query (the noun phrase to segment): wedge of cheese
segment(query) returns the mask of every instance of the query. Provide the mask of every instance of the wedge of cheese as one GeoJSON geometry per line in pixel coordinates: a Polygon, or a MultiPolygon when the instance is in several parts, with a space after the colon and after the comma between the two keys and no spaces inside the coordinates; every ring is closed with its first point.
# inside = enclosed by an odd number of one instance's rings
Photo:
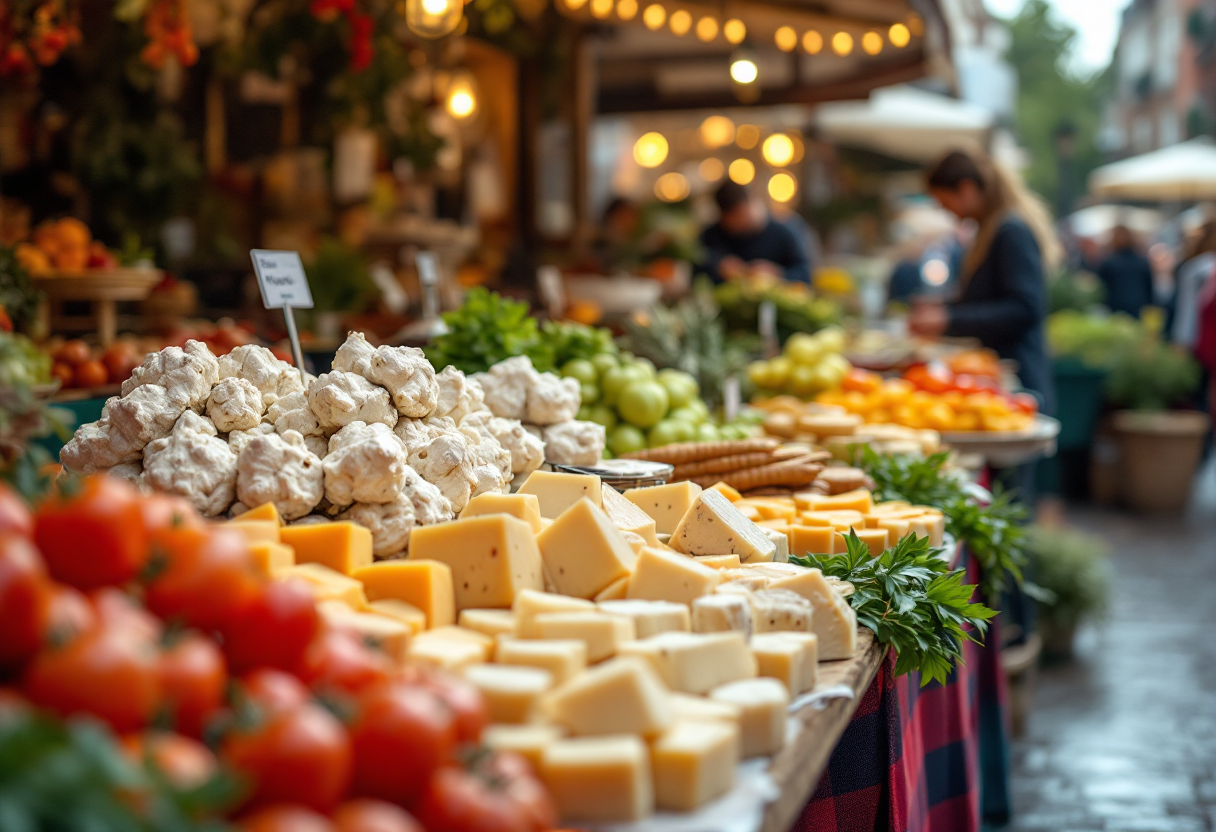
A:
{"type": "Polygon", "coordinates": [[[455,608],[451,569],[447,564],[436,561],[411,559],[382,561],[355,570],[354,578],[362,584],[370,600],[394,599],[406,602],[424,611],[429,629],[453,624],[455,620],[455,608]]]}
{"type": "Polygon", "coordinates": [[[809,601],[797,593],[775,587],[777,583],[771,581],[768,588],[755,592],[751,598],[753,613],[755,633],[763,633],[777,631],[812,632],[813,608],[809,601]]]}
{"type": "Polygon", "coordinates": [[[751,603],[747,597],[737,594],[714,594],[695,599],[692,605],[692,619],[694,632],[702,633],[717,632],[738,632],[749,638],[754,628],[751,603]]]}
{"type": "Polygon", "coordinates": [[[836,532],[831,526],[804,525],[799,524],[790,526],[789,537],[789,545],[790,553],[796,556],[801,557],[809,553],[814,554],[833,554],[836,532]]]}
{"type": "Polygon", "coordinates": [[[522,724],[530,721],[542,695],[552,687],[554,682],[553,675],[545,669],[499,664],[472,664],[462,669],[463,677],[481,692],[491,723],[522,724]]]}
{"type": "Polygon", "coordinates": [[[239,515],[236,519],[240,521],[265,520],[272,521],[280,527],[284,525],[282,518],[274,502],[268,502],[247,511],[239,515]]]}
{"type": "Polygon", "coordinates": [[[598,607],[602,612],[630,619],[633,623],[636,638],[646,638],[664,632],[678,631],[687,632],[692,628],[689,608],[686,604],[663,601],[639,600],[611,600],[598,603],[598,607]]]}
{"type": "Polygon", "coordinates": [[[597,603],[604,601],[626,599],[628,587],[631,576],[627,576],[619,579],[606,587],[602,590],[592,599],[597,603]]]}
{"type": "Polygon", "coordinates": [[[418,527],[411,534],[409,544],[410,559],[446,563],[451,569],[456,610],[479,608],[509,608],[517,593],[524,589],[542,590],[544,582],[536,536],[527,522],[506,514],[488,514],[458,521],[418,527]]]}
{"type": "Polygon", "coordinates": [[[558,640],[580,640],[586,645],[586,658],[589,663],[599,662],[617,654],[625,643],[635,640],[635,630],[631,620],[599,611],[541,613],[533,618],[533,625],[541,639],[558,640]]]}
{"type": "Polygon", "coordinates": [[[711,699],[738,706],[741,712],[740,716],[741,756],[745,758],[773,755],[785,745],[787,713],[791,697],[784,684],[773,678],[756,678],[732,682],[714,689],[710,694],[711,699]]]}
{"type": "Polygon", "coordinates": [[[525,666],[539,668],[551,673],[556,684],[561,684],[587,668],[587,643],[578,639],[546,639],[536,640],[499,637],[493,659],[500,664],[525,666]]]}
{"type": "Polygon", "coordinates": [[[299,526],[288,526],[277,531],[282,543],[294,547],[296,563],[317,563],[348,575],[360,568],[371,564],[373,560],[371,532],[366,528],[352,522],[345,521],[299,526]]]}
{"type": "Polygon", "coordinates": [[[537,497],[542,518],[555,518],[581,499],[587,498],[598,508],[603,508],[601,479],[595,475],[572,474],[537,470],[532,472],[516,493],[531,494],[537,497]]]}
{"type": "Polygon", "coordinates": [[[570,823],[589,822],[630,822],[644,820],[654,812],[654,798],[649,753],[646,745],[637,736],[609,736],[565,739],[552,743],[544,751],[539,773],[563,820],[570,823]]]}
{"type": "Polygon", "coordinates": [[[544,749],[564,737],[564,732],[558,726],[535,724],[526,725],[489,725],[482,733],[482,743],[493,751],[517,753],[528,761],[538,773],[541,769],[544,749]]]}
{"type": "Polygon", "coordinates": [[[685,481],[665,485],[630,489],[624,492],[624,498],[651,518],[656,523],[656,532],[664,534],[672,534],[685,514],[691,507],[702,492],[702,488],[694,483],[685,481]]]}
{"type": "Polygon", "coordinates": [[[693,599],[709,593],[724,580],[722,571],[697,563],[693,558],[671,551],[646,547],[637,559],[634,572],[627,591],[627,599],[658,600],[691,604],[693,599]]]}
{"type": "Polygon", "coordinates": [[[725,569],[738,568],[742,565],[739,556],[733,555],[719,555],[697,556],[693,557],[695,561],[709,567],[717,569],[725,569]]]}
{"type": "Polygon", "coordinates": [[[727,722],[678,721],[651,744],[651,764],[653,775],[656,808],[680,812],[690,811],[731,790],[735,781],[735,772],[740,756],[740,731],[738,725],[727,722]]]}
{"type": "Polygon", "coordinates": [[[532,494],[504,494],[492,492],[484,492],[471,498],[459,518],[463,519],[490,514],[507,514],[528,523],[534,533],[539,534],[542,529],[541,517],[538,498],[532,494]]]}
{"type": "Polygon", "coordinates": [[[410,631],[411,635],[417,634],[426,628],[426,613],[417,607],[402,600],[385,598],[367,603],[368,610],[393,619],[405,625],[410,631]]]}
{"type": "Polygon", "coordinates": [[[651,664],[637,657],[621,656],[591,668],[569,680],[546,695],[542,707],[545,717],[578,735],[640,734],[646,736],[655,736],[668,728],[673,720],[665,686],[651,664]]]}
{"type": "Polygon", "coordinates": [[[756,665],[742,633],[694,633],[668,632],[642,640],[632,642],[621,646],[621,656],[634,656],[646,659],[672,690],[702,695],[727,682],[756,676],[756,665]]]}
{"type": "Polygon", "coordinates": [[[817,665],[818,659],[817,638],[813,633],[770,632],[754,635],[749,643],[757,664],[759,676],[777,679],[785,685],[792,698],[813,689],[817,678],[817,665]]]}
{"type": "Polygon", "coordinates": [[[290,567],[277,573],[276,578],[286,578],[293,577],[303,579],[308,585],[317,601],[336,600],[341,601],[356,611],[366,609],[368,601],[363,583],[317,563],[305,563],[290,567]]]}
{"type": "Polygon", "coordinates": [[[589,600],[614,582],[632,573],[637,556],[606,513],[588,499],[582,498],[568,508],[535,539],[549,577],[558,593],[589,600]]]}
{"type": "Polygon", "coordinates": [[[514,614],[511,610],[491,609],[465,609],[460,612],[457,623],[462,628],[478,632],[490,637],[495,638],[501,635],[513,635],[516,630],[516,619],[514,614]]]}
{"type": "Polygon", "coordinates": [[[541,638],[539,629],[535,624],[535,616],[545,613],[564,612],[595,611],[596,607],[595,603],[582,599],[573,598],[558,594],[525,590],[517,595],[513,608],[516,620],[516,636],[520,638],[541,638]]]}
{"type": "Polygon", "coordinates": [[[770,588],[795,592],[810,602],[814,610],[812,617],[812,630],[818,638],[818,657],[820,661],[851,658],[857,650],[857,627],[856,614],[845,599],[841,598],[828,584],[820,570],[809,569],[802,573],[773,581],[770,588]]]}
{"type": "Polygon", "coordinates": [[[732,703],[722,702],[703,696],[673,692],[668,695],[671,707],[677,721],[689,720],[726,722],[737,726],[741,716],[741,707],[732,703]]]}
{"type": "Polygon", "coordinates": [[[702,492],[680,522],[671,540],[672,548],[690,555],[711,555],[738,554],[743,562],[773,560],[776,547],[757,525],[745,517],[719,492],[710,490],[702,492]]]}
{"type": "Polygon", "coordinates": [[[294,551],[291,547],[284,544],[271,542],[250,543],[249,550],[258,571],[267,577],[272,577],[278,572],[295,565],[294,551]]]}
{"type": "MultiPolygon", "coordinates": [[[[782,530],[765,529],[765,534],[774,543],[775,549],[771,562],[780,563],[788,563],[790,551],[789,546],[788,526],[782,530]]],[[[761,561],[748,561],[751,562],[763,562],[761,561]]]]}
{"type": "Polygon", "coordinates": [[[640,508],[609,485],[602,485],[603,510],[621,531],[633,532],[642,538],[647,545],[658,546],[656,521],[640,508]]]}

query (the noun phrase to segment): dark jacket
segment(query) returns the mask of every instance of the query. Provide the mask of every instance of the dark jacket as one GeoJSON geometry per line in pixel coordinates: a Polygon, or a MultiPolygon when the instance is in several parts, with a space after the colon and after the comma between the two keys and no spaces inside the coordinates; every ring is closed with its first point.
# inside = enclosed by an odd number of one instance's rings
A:
{"type": "Polygon", "coordinates": [[[1144,307],[1153,304],[1153,278],[1150,263],[1146,257],[1133,249],[1121,249],[1112,252],[1098,267],[1097,274],[1105,288],[1105,304],[1113,312],[1123,312],[1137,318],[1144,307]]]}
{"type": "Polygon", "coordinates": [[[1011,216],[1005,220],[996,232],[986,256],[969,279],[964,277],[961,298],[950,306],[946,335],[977,338],[1000,356],[1017,362],[1019,379],[1025,388],[1040,395],[1044,414],[1054,412],[1054,390],[1051,365],[1046,348],[1044,322],[1047,312],[1047,290],[1041,254],[1033,232],[1021,219],[1011,216]]]}
{"type": "Polygon", "coordinates": [[[717,266],[726,256],[734,256],[747,263],[757,260],[769,261],[782,268],[784,280],[810,283],[810,259],[795,234],[786,226],[770,218],[764,228],[754,235],[740,236],[729,234],[717,223],[706,228],[701,235],[701,241],[705,249],[705,260],[701,267],[715,283],[723,282],[717,266]]]}

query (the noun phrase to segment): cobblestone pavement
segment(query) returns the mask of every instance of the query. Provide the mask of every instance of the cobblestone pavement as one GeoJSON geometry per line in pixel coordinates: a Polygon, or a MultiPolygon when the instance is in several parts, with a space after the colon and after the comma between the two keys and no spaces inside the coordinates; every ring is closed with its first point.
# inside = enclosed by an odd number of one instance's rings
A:
{"type": "Polygon", "coordinates": [[[1210,465],[1202,477],[1194,507],[1187,518],[1146,518],[1112,510],[1069,507],[1068,522],[1103,536],[1112,544],[1113,600],[1110,618],[1103,626],[1086,628],[1079,634],[1075,661],[1041,670],[1026,736],[1014,744],[1014,821],[1004,832],[1216,832],[1216,465],[1210,465]]]}

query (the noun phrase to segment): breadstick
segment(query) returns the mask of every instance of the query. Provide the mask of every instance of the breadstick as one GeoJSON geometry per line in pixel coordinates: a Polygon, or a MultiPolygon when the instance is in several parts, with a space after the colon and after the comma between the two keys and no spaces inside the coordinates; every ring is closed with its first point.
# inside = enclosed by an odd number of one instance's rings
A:
{"type": "Polygon", "coordinates": [[[671,479],[686,479],[693,476],[732,471],[760,466],[774,461],[773,455],[765,452],[755,452],[721,457],[683,465],[676,465],[671,479]]]}
{"type": "Polygon", "coordinates": [[[781,441],[771,438],[751,438],[753,439],[710,442],[679,443],[623,454],[622,458],[646,460],[681,465],[725,456],[762,451],[770,452],[780,446],[781,441]]]}
{"type": "Polygon", "coordinates": [[[690,478],[693,482],[705,488],[712,486],[715,482],[721,481],[741,492],[765,486],[783,485],[788,486],[803,485],[813,481],[823,467],[817,464],[795,465],[780,463],[715,475],[709,475],[690,478]]]}

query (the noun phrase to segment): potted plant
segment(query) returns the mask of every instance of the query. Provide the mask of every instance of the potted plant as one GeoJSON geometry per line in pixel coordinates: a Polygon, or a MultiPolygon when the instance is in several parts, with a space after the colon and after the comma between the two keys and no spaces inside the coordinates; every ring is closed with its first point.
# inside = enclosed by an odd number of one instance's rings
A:
{"type": "Polygon", "coordinates": [[[1077,626],[1084,620],[1100,620],[1107,611],[1110,588],[1107,562],[1108,548],[1104,541],[1094,536],[1064,529],[1035,526],[1028,529],[1024,548],[1028,559],[1028,571],[1047,599],[1038,601],[1038,629],[1042,640],[1044,656],[1060,658],[1071,657],[1077,626]]]}

